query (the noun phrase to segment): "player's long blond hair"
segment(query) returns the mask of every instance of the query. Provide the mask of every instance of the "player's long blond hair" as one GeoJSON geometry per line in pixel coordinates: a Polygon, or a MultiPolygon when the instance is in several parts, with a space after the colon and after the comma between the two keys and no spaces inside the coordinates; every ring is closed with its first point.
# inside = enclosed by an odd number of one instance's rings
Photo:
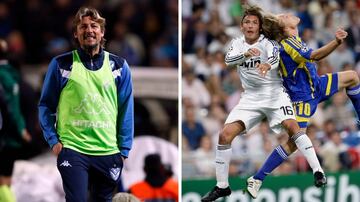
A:
{"type": "Polygon", "coordinates": [[[268,14],[263,17],[262,31],[265,37],[271,40],[274,40],[279,42],[284,39],[288,37],[285,31],[284,30],[285,26],[276,16],[269,14],[268,14]]]}

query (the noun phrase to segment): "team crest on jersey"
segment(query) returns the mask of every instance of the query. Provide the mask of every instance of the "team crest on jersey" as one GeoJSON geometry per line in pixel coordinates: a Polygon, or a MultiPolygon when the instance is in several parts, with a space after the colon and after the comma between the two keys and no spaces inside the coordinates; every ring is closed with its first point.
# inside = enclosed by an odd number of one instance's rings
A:
{"type": "Polygon", "coordinates": [[[120,174],[120,168],[111,168],[110,170],[110,174],[111,178],[115,181],[119,178],[120,174]]]}
{"type": "Polygon", "coordinates": [[[301,49],[302,52],[307,52],[309,50],[307,46],[306,45],[305,43],[304,45],[301,49]]]}

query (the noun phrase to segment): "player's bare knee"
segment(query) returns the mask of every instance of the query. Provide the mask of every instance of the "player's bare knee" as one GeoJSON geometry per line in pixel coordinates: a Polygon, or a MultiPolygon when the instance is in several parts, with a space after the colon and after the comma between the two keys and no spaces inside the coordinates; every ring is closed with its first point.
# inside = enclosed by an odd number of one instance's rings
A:
{"type": "Polygon", "coordinates": [[[353,85],[358,84],[359,82],[359,78],[357,74],[358,73],[353,70],[348,70],[350,71],[345,71],[344,73],[346,78],[348,79],[345,79],[351,83],[351,85],[353,85]]]}
{"type": "Polygon", "coordinates": [[[298,124],[295,120],[291,119],[287,119],[289,120],[285,120],[282,124],[283,126],[286,130],[290,137],[299,132],[300,129],[298,124]]]}
{"type": "Polygon", "coordinates": [[[352,70],[347,71],[343,72],[342,72],[339,74],[341,78],[340,81],[339,87],[343,87],[347,88],[350,87],[354,87],[360,84],[360,80],[356,72],[352,70]]]}
{"type": "Polygon", "coordinates": [[[358,85],[360,82],[359,76],[358,76],[357,72],[356,72],[352,70],[350,72],[351,74],[353,85],[358,85]]]}

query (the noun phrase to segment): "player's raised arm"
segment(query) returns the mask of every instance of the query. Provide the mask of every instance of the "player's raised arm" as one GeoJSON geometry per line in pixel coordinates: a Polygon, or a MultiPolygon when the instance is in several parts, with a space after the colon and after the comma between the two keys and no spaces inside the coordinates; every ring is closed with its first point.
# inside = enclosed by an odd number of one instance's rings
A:
{"type": "Polygon", "coordinates": [[[310,57],[312,60],[316,60],[317,61],[322,59],[327,56],[332,52],[344,41],[348,34],[347,32],[340,28],[336,31],[335,35],[335,39],[331,41],[317,50],[313,51],[310,57]]]}

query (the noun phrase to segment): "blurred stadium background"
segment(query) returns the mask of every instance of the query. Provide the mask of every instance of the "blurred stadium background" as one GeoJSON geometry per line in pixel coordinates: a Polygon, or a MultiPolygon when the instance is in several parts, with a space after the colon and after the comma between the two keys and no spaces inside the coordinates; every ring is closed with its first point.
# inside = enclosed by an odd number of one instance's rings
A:
{"type": "Polygon", "coordinates": [[[37,105],[41,90],[42,82],[51,58],[57,55],[73,49],[71,27],[72,20],[78,9],[85,5],[97,8],[106,20],[106,50],[125,58],[129,64],[132,72],[135,98],[135,139],[132,151],[123,170],[122,179],[125,192],[131,184],[144,179],[143,162],[145,155],[152,153],[160,153],[162,160],[174,173],[174,179],[179,175],[178,164],[178,24],[178,0],[110,0],[106,1],[98,0],[29,0],[25,1],[15,0],[0,0],[0,38],[6,39],[9,45],[10,53],[10,62],[21,73],[22,81],[20,90],[22,111],[26,119],[28,129],[33,137],[33,142],[23,148],[25,160],[18,160],[15,165],[12,188],[16,194],[18,202],[31,202],[46,201],[51,202],[64,201],[64,195],[59,174],[56,167],[56,157],[51,154],[47,144],[43,139],[37,116],[37,105]]]}
{"type": "MultiPolygon", "coordinates": [[[[244,4],[257,4],[266,11],[277,14],[291,12],[301,18],[300,31],[301,37],[311,48],[316,49],[334,38],[334,33],[337,27],[345,28],[349,35],[344,43],[326,58],[318,62],[318,75],[351,69],[360,74],[360,1],[352,0],[270,0],[266,1],[254,0],[182,0],[182,7],[182,149],[182,202],[198,202],[202,196],[215,185],[215,147],[217,143],[218,133],[222,127],[228,113],[237,103],[242,94],[241,83],[235,69],[227,69],[224,63],[224,55],[227,43],[233,38],[240,35],[239,24],[242,14],[244,4]]],[[[309,167],[305,160],[299,152],[291,156],[289,160],[281,165],[264,183],[257,201],[297,201],[317,201],[338,202],[349,201],[356,202],[360,201],[360,136],[359,129],[356,123],[356,116],[351,103],[344,92],[339,92],[329,100],[319,105],[307,133],[315,146],[317,153],[328,176],[328,186],[322,189],[316,189],[313,185],[313,178],[309,167]]],[[[254,200],[241,192],[245,187],[245,179],[256,171],[275,146],[282,142],[287,140],[287,134],[272,135],[266,121],[243,136],[237,137],[232,144],[233,156],[230,165],[230,185],[234,191],[225,201],[249,202],[254,200]]]]}

